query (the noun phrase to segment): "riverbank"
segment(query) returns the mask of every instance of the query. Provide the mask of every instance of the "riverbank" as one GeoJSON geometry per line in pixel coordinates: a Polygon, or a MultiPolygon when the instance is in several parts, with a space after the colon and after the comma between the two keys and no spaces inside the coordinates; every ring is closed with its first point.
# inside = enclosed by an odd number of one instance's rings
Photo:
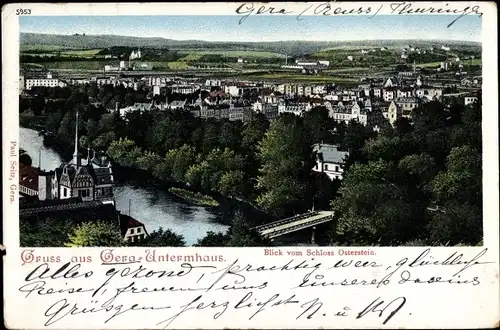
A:
{"type": "Polygon", "coordinates": [[[231,225],[234,216],[236,212],[242,213],[247,220],[250,226],[255,226],[276,220],[262,210],[244,200],[225,197],[221,195],[210,195],[204,192],[195,192],[186,190],[184,184],[161,180],[155,177],[149,172],[136,168],[122,166],[118,164],[113,164],[113,170],[116,184],[130,184],[139,187],[144,187],[157,189],[162,191],[171,195],[180,202],[203,207],[218,215],[217,222],[226,225],[231,225]],[[172,188],[175,192],[183,190],[193,194],[199,194],[207,197],[217,202],[217,206],[198,205],[195,200],[191,201],[172,192],[172,188]]]}
{"type": "MultiPolygon", "coordinates": [[[[186,190],[183,183],[162,180],[156,177],[151,173],[142,169],[123,166],[113,161],[113,170],[116,183],[131,183],[141,187],[153,187],[170,194],[176,198],[181,202],[187,203],[208,208],[213,212],[217,213],[221,216],[217,219],[221,224],[230,225],[235,212],[242,212],[248,220],[250,226],[254,226],[269,222],[276,220],[271,216],[257,206],[250,202],[239,198],[232,198],[211,192],[186,190]],[[177,194],[169,190],[174,187],[177,194]],[[180,192],[183,190],[189,193],[180,192]],[[204,199],[208,203],[203,203],[204,199]],[[208,198],[201,197],[205,196],[208,198]]],[[[45,147],[50,148],[57,152],[62,158],[67,160],[71,159],[75,147],[53,134],[47,133],[43,135],[43,143],[45,147]]],[[[86,152],[86,150],[80,149],[80,152],[86,152]]],[[[35,128],[27,127],[33,129],[35,128]]]]}
{"type": "MultiPolygon", "coordinates": [[[[145,175],[134,170],[126,171],[121,171],[119,166],[113,165],[113,170],[116,179],[114,187],[114,192],[117,210],[132,217],[145,225],[149,233],[158,230],[159,228],[168,229],[184,237],[187,246],[191,246],[205,237],[207,232],[228,232],[230,216],[222,220],[221,211],[210,208],[193,205],[167,191],[169,186],[164,183],[147,179],[145,175]],[[144,179],[139,177],[144,175],[144,179]]],[[[60,166],[63,162],[61,155],[54,149],[43,145],[43,136],[36,130],[20,126],[20,147],[26,150],[32,157],[34,166],[37,167],[40,159],[44,170],[50,171],[60,166]]],[[[82,154],[87,154],[84,149],[82,154]]],[[[70,145],[71,154],[73,149],[70,145]]]]}
{"type": "Polygon", "coordinates": [[[209,196],[202,194],[198,192],[193,192],[185,189],[174,187],[170,187],[168,190],[170,193],[191,203],[197,205],[207,207],[218,207],[221,205],[215,199],[209,196]]]}

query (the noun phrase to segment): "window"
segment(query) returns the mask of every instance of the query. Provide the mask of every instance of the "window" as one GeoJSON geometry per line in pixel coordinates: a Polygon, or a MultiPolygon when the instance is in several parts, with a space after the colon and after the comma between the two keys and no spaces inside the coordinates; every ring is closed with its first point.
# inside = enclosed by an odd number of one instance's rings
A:
{"type": "Polygon", "coordinates": [[[63,197],[67,197],[67,188],[63,188],[63,197]]]}
{"type": "Polygon", "coordinates": [[[132,227],[130,230],[131,235],[132,234],[134,234],[134,230],[132,227]]]}
{"type": "Polygon", "coordinates": [[[78,196],[84,198],[88,197],[90,196],[90,192],[89,189],[82,189],[84,190],[79,190],[78,192],[78,196]]]}
{"type": "Polygon", "coordinates": [[[140,233],[141,232],[141,228],[137,228],[137,233],[140,233]]]}
{"type": "Polygon", "coordinates": [[[339,172],[339,166],[335,166],[335,171],[338,172],[339,172]]]}
{"type": "Polygon", "coordinates": [[[328,166],[326,163],[324,166],[325,171],[326,170],[328,170],[328,166]]]}

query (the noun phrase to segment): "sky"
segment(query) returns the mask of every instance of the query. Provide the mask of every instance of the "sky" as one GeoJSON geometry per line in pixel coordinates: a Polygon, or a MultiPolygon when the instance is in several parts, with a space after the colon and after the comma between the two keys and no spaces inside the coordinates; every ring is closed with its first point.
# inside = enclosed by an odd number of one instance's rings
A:
{"type": "Polygon", "coordinates": [[[237,23],[242,16],[37,16],[20,16],[20,32],[59,34],[69,35],[77,33],[91,35],[107,34],[142,37],[160,37],[178,40],[237,41],[278,41],[295,40],[318,41],[378,40],[387,39],[416,39],[481,41],[481,18],[473,15],[462,17],[449,28],[446,26],[457,17],[446,15],[413,15],[407,16],[385,15],[371,16],[346,16],[340,17],[302,16],[300,21],[294,16],[250,16],[241,25],[237,23]]]}

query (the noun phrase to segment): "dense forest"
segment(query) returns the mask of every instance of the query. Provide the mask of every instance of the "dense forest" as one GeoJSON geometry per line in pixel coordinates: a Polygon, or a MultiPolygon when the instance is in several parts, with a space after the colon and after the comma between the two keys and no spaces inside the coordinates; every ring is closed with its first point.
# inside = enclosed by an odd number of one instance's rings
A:
{"type": "MultiPolygon", "coordinates": [[[[21,124],[32,123],[34,118],[66,144],[74,143],[75,110],[79,110],[80,145],[106,151],[117,165],[146,171],[162,182],[175,182],[189,189],[211,195],[244,200],[269,214],[271,220],[303,212],[313,208],[334,210],[336,215],[328,233],[331,245],[433,245],[478,244],[482,238],[481,102],[465,108],[459,101],[449,106],[433,101],[414,110],[411,120],[399,119],[393,128],[387,123],[378,134],[354,121],[346,125],[337,123],[330,119],[325,107],[316,107],[301,117],[285,114],[271,124],[264,116],[257,114],[247,123],[198,119],[188,111],[130,112],[123,118],[105,108],[114,109],[114,103],[128,104],[145,98],[145,93],[122,88],[86,86],[34,90],[32,98],[20,100],[21,124]],[[312,172],[315,160],[311,145],[321,142],[338,144],[350,153],[345,166],[344,181],[330,181],[324,174],[312,172]]],[[[248,228],[253,219],[237,214],[229,235],[210,233],[200,245],[258,244],[248,228]],[[233,240],[236,231],[243,238],[237,243],[233,240]]]]}

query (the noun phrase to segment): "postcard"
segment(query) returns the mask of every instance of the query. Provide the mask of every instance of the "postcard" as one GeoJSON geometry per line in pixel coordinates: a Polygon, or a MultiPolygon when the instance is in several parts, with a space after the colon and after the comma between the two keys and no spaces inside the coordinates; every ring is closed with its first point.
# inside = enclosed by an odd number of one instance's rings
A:
{"type": "Polygon", "coordinates": [[[492,2],[380,2],[180,3],[19,3],[2,6],[2,114],[4,314],[8,329],[156,329],[491,328],[499,325],[499,301],[498,86],[496,5],[492,2]]]}

